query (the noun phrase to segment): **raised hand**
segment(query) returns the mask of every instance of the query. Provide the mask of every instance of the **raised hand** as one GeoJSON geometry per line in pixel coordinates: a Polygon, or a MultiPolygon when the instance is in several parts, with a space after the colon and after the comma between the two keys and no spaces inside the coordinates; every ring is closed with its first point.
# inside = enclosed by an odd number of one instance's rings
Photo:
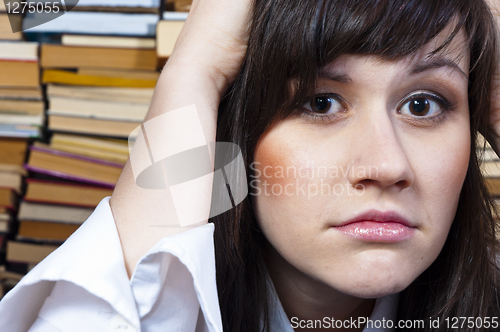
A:
{"type": "MultiPolygon", "coordinates": [[[[246,51],[253,4],[250,0],[195,0],[171,57],[167,62],[158,81],[150,108],[145,120],[148,121],[167,112],[195,104],[206,142],[214,142],[216,135],[217,109],[221,98],[239,71],[246,51]]],[[[111,198],[110,203],[122,245],[127,272],[131,275],[139,258],[161,238],[185,231],[183,227],[156,227],[159,225],[176,224],[176,210],[169,190],[144,189],[136,185],[130,159],[125,166],[111,198]]],[[[161,129],[166,132],[180,129],[178,123],[166,123],[161,129]]],[[[179,144],[179,141],[161,141],[166,148],[179,144]]],[[[189,139],[190,131],[185,131],[186,139],[189,139]]],[[[197,201],[190,201],[193,207],[197,206],[197,201]]]]}

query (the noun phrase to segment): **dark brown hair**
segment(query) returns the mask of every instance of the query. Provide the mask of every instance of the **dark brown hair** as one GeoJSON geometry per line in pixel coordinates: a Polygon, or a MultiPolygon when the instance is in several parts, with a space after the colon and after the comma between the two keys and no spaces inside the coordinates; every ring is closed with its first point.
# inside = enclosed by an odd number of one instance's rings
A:
{"type": "MultiPolygon", "coordinates": [[[[469,101],[472,146],[476,146],[478,131],[488,136],[488,124],[493,73],[495,69],[496,33],[493,18],[483,0],[256,0],[248,50],[241,70],[234,84],[220,106],[216,140],[237,143],[242,150],[246,164],[250,166],[257,141],[272,123],[286,117],[294,108],[303,103],[308,93],[314,86],[318,70],[343,54],[375,55],[384,60],[397,60],[414,54],[451,23],[456,27],[445,43],[434,52],[440,52],[459,31],[465,31],[470,52],[469,101]],[[298,82],[294,93],[289,92],[291,81],[298,82]]],[[[427,319],[431,317],[465,317],[495,317],[499,315],[498,300],[497,246],[492,204],[479,169],[477,153],[472,148],[467,175],[463,186],[455,219],[444,247],[436,261],[401,294],[398,319],[427,319]]],[[[269,319],[268,292],[263,250],[265,241],[254,216],[251,200],[247,198],[234,209],[212,219],[215,224],[216,274],[224,331],[259,331],[268,329],[269,319]]],[[[489,329],[460,328],[460,331],[485,331],[489,329]]],[[[447,331],[446,325],[432,331],[447,331]]]]}

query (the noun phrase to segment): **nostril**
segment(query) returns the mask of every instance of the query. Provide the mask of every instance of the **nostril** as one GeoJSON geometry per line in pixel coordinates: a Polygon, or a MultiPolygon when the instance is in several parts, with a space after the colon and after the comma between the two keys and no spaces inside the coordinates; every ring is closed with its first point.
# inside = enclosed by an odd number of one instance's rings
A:
{"type": "Polygon", "coordinates": [[[395,185],[402,188],[405,188],[410,186],[410,181],[406,180],[402,180],[398,181],[395,185]]]}

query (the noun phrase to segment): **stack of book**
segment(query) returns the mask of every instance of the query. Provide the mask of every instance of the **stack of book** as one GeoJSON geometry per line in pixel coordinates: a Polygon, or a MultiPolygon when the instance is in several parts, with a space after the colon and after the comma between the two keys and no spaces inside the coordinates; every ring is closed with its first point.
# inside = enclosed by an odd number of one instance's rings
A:
{"type": "Polygon", "coordinates": [[[38,46],[37,42],[11,41],[0,41],[0,136],[5,137],[40,137],[41,133],[41,128],[44,124],[44,111],[45,105],[40,84],[38,46]]]}
{"type": "Polygon", "coordinates": [[[45,22],[47,17],[40,13],[27,14],[23,21],[26,39],[40,44],[40,58],[42,83],[46,85],[47,106],[46,110],[48,137],[43,141],[35,141],[29,148],[29,155],[23,167],[29,171],[24,197],[19,202],[18,229],[15,235],[7,241],[6,260],[7,272],[25,273],[66,240],[89,216],[102,198],[111,194],[128,156],[128,135],[141,124],[147,112],[159,74],[155,35],[159,14],[159,0],[80,0],[76,7],[53,20],[45,22]]]}
{"type": "Polygon", "coordinates": [[[43,124],[43,116],[44,106],[42,92],[40,85],[38,47],[37,43],[24,42],[21,30],[22,24],[22,18],[19,1],[12,1],[8,2],[0,1],[0,137],[38,137],[40,133],[40,128],[43,124]]]}
{"type": "Polygon", "coordinates": [[[2,296],[2,292],[9,289],[19,279],[17,274],[13,274],[5,273],[7,263],[5,259],[6,249],[7,242],[14,238],[17,228],[16,217],[18,209],[19,198],[23,189],[23,178],[27,172],[23,167],[28,145],[27,139],[13,138],[0,138],[0,297],[2,296]],[[12,276],[17,276],[13,279],[12,280],[12,276]]]}
{"type": "MultiPolygon", "coordinates": [[[[158,69],[169,56],[188,13],[165,12],[160,15],[160,0],[80,0],[74,8],[62,5],[63,14],[50,21],[43,13],[27,13],[23,21],[25,43],[18,40],[16,46],[3,47],[6,43],[0,46],[0,112],[6,110],[19,116],[46,115],[47,135],[42,137],[38,128],[35,134],[18,134],[10,136],[40,137],[43,141],[35,141],[30,147],[27,141],[17,138],[0,139],[0,162],[5,161],[2,151],[9,156],[9,166],[0,166],[0,226],[0,245],[7,257],[0,261],[0,298],[3,286],[9,287],[71,235],[92,212],[101,199],[111,194],[128,156],[128,135],[141,124],[149,107],[159,73],[158,69]],[[6,79],[1,64],[5,60],[8,49],[9,61],[32,66],[31,70],[15,69],[16,75],[6,79]],[[12,84],[23,79],[16,87],[3,86],[3,81],[12,84]],[[44,102],[39,80],[47,87],[43,91],[46,98],[44,102]],[[29,176],[23,185],[22,180],[29,170],[29,176]]],[[[169,1],[169,10],[188,10],[190,1],[169,1]]],[[[9,27],[10,39],[23,39],[21,33],[13,34],[9,27]]],[[[2,17],[0,13],[0,40],[2,37],[2,17]]]]}
{"type": "Polygon", "coordinates": [[[3,249],[3,245],[7,237],[15,228],[13,222],[18,206],[18,198],[22,192],[23,176],[27,175],[23,167],[25,159],[27,147],[27,141],[23,139],[13,139],[4,138],[0,140],[0,249],[3,249]]]}
{"type": "Polygon", "coordinates": [[[47,94],[49,105],[47,113],[49,130],[101,136],[126,138],[143,120],[148,109],[153,89],[159,76],[155,37],[159,6],[159,0],[80,0],[76,7],[56,19],[39,25],[33,26],[38,21],[43,21],[44,14],[27,15],[23,23],[33,27],[26,30],[27,39],[41,41],[41,52],[42,82],[49,85],[47,94]]]}
{"type": "Polygon", "coordinates": [[[26,168],[35,172],[35,176],[27,180],[27,187],[24,199],[21,203],[18,217],[19,223],[18,240],[27,240],[58,244],[66,239],[85,221],[103,197],[110,196],[128,156],[128,147],[126,142],[118,140],[109,140],[72,135],[54,134],[50,146],[37,141],[31,148],[31,153],[26,168]]]}
{"type": "MultiPolygon", "coordinates": [[[[47,175],[51,178],[62,179],[98,185],[113,188],[117,181],[123,167],[128,157],[128,143],[124,140],[99,138],[55,133],[50,144],[46,144],[41,142],[35,142],[30,148],[30,152],[28,161],[25,167],[36,175],[43,174],[47,175]]],[[[89,203],[81,203],[85,206],[89,203]]]]}
{"type": "Polygon", "coordinates": [[[54,133],[50,145],[36,140],[30,148],[30,153],[25,168],[30,171],[30,176],[26,181],[26,192],[19,205],[18,222],[18,230],[14,240],[7,241],[6,259],[11,271],[25,273],[54,250],[72,234],[90,215],[100,201],[106,196],[110,196],[128,156],[128,145],[126,140],[109,139],[54,133]]]}
{"type": "Polygon", "coordinates": [[[22,25],[22,16],[19,12],[20,1],[0,2],[0,297],[17,283],[22,275],[6,270],[11,267],[6,260],[7,244],[14,237],[17,230],[17,224],[16,220],[19,202],[23,189],[23,180],[27,173],[23,166],[25,162],[29,137],[40,137],[40,128],[43,124],[44,102],[40,83],[38,53],[38,43],[23,42],[22,25]]]}

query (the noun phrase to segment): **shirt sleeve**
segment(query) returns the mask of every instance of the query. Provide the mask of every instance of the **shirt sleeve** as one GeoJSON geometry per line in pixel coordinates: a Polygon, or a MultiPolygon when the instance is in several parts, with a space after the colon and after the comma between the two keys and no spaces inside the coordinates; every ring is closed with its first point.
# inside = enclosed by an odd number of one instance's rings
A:
{"type": "Polygon", "coordinates": [[[174,236],[162,239],[140,259],[130,280],[127,275],[120,242],[107,197],[103,199],[89,218],[65,243],[40,263],[20,281],[18,285],[6,295],[0,303],[0,331],[24,332],[57,331],[141,331],[145,332],[168,331],[222,331],[222,327],[215,278],[215,265],[213,236],[214,224],[204,225],[174,236]]]}

